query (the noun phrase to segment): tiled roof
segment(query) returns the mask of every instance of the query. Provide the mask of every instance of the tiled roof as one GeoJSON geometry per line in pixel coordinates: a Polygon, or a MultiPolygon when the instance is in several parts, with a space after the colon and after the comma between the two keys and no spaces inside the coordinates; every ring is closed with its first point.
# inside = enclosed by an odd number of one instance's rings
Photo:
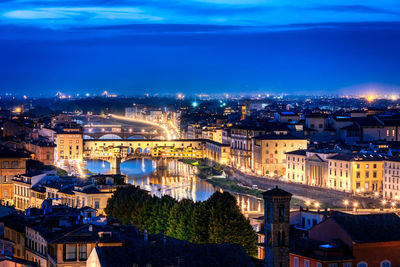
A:
{"type": "Polygon", "coordinates": [[[355,215],[349,215],[337,214],[336,216],[332,216],[332,219],[352,238],[353,242],[360,243],[391,242],[389,241],[400,241],[400,218],[396,214],[392,213],[387,213],[383,214],[355,215]]]}

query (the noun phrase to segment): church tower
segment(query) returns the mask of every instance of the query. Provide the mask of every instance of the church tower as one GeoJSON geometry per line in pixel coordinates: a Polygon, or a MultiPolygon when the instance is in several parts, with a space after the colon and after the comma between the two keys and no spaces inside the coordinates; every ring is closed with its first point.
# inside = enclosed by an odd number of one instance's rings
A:
{"type": "Polygon", "coordinates": [[[292,196],[289,192],[279,189],[277,185],[276,188],[270,190],[263,193],[264,205],[264,213],[265,223],[264,227],[265,235],[265,262],[267,267],[289,267],[289,228],[290,206],[290,201],[292,196]]]}

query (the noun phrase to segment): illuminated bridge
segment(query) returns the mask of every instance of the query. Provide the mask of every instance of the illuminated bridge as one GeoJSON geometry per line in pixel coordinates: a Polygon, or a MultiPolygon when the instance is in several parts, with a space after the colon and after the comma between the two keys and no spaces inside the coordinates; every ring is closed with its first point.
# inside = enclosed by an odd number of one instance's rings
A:
{"type": "Polygon", "coordinates": [[[160,134],[159,130],[153,130],[149,131],[148,129],[144,128],[139,131],[136,129],[137,127],[117,125],[108,125],[90,124],[84,126],[83,129],[84,133],[83,138],[86,140],[96,140],[100,139],[109,140],[123,140],[146,139],[164,139],[164,137],[160,134]]]}
{"type": "Polygon", "coordinates": [[[100,139],[94,140],[88,139],[84,141],[84,159],[98,159],[110,162],[111,168],[114,172],[119,173],[120,167],[120,163],[135,158],[141,158],[146,157],[154,159],[171,159],[194,158],[208,158],[219,163],[226,164],[229,162],[230,152],[229,145],[221,144],[210,140],[198,139],[161,140],[157,139],[135,140],[130,140],[100,139]]]}

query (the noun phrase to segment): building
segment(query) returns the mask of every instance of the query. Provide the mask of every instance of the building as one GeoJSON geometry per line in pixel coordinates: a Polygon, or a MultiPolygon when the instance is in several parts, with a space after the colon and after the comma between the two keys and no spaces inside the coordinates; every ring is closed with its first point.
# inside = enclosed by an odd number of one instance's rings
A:
{"type": "Polygon", "coordinates": [[[55,142],[56,146],[55,159],[57,161],[69,160],[82,161],[83,157],[83,137],[82,132],[78,129],[74,129],[70,131],[64,131],[56,133],[56,138],[55,142]]]}
{"type": "Polygon", "coordinates": [[[31,141],[26,143],[25,148],[33,154],[33,159],[40,161],[44,164],[47,165],[54,165],[55,144],[52,142],[45,141],[39,140],[33,140],[31,141]]]}
{"type": "Polygon", "coordinates": [[[245,170],[249,170],[254,166],[252,163],[252,157],[254,157],[253,150],[253,138],[269,134],[288,134],[288,129],[287,127],[275,124],[267,124],[262,126],[239,126],[231,127],[231,155],[232,165],[239,169],[245,170]]]}
{"type": "Polygon", "coordinates": [[[299,114],[297,114],[291,111],[281,111],[283,112],[278,112],[274,114],[274,117],[275,121],[282,123],[294,123],[298,122],[300,118],[299,114]]]}
{"type": "Polygon", "coordinates": [[[205,151],[205,158],[211,160],[220,164],[226,165],[230,163],[230,155],[231,157],[230,149],[230,145],[228,144],[224,144],[217,142],[209,140],[206,140],[205,151]]]}
{"type": "Polygon", "coordinates": [[[293,266],[312,266],[311,261],[318,264],[313,266],[355,266],[359,267],[376,266],[388,267],[393,266],[400,266],[400,260],[397,256],[400,251],[400,219],[396,214],[390,213],[380,214],[360,215],[342,214],[333,215],[315,226],[308,231],[308,237],[310,241],[315,241],[319,243],[318,247],[319,253],[315,249],[306,251],[302,250],[305,246],[298,246],[297,251],[291,254],[291,261],[293,258],[293,266]],[[308,261],[311,263],[304,263],[308,261]]]}
{"type": "Polygon", "coordinates": [[[303,149],[307,149],[308,141],[305,137],[299,137],[288,134],[268,134],[270,135],[265,135],[254,137],[252,141],[253,146],[252,153],[252,171],[260,175],[267,176],[285,176],[287,166],[286,157],[286,153],[296,150],[303,149]]]}
{"type": "Polygon", "coordinates": [[[0,146],[0,198],[2,203],[12,205],[13,203],[13,184],[12,180],[14,176],[26,173],[26,160],[30,157],[27,154],[13,151],[3,146],[0,146]]]}
{"type": "Polygon", "coordinates": [[[102,187],[98,188],[94,184],[90,183],[84,183],[74,187],[73,192],[75,196],[75,200],[76,208],[90,207],[97,210],[97,213],[103,215],[105,214],[104,209],[106,208],[108,199],[111,198],[116,188],[107,186],[102,187]]]}
{"type": "Polygon", "coordinates": [[[306,150],[302,149],[303,150],[295,150],[290,152],[286,152],[286,179],[289,181],[307,184],[306,179],[306,150]]]}
{"type": "Polygon", "coordinates": [[[23,215],[17,214],[11,214],[0,218],[0,224],[4,231],[4,238],[13,242],[13,249],[12,247],[13,256],[21,259],[25,259],[25,222],[27,221],[27,217],[23,215]]]}
{"type": "Polygon", "coordinates": [[[21,175],[15,176],[12,181],[13,183],[13,191],[14,193],[13,198],[13,202],[16,210],[24,211],[31,207],[31,187],[35,185],[45,178],[46,174],[47,173],[37,172],[34,173],[29,173],[21,175]]]}
{"type": "Polygon", "coordinates": [[[380,194],[382,193],[383,176],[383,167],[384,157],[380,155],[364,154],[350,154],[342,153],[328,158],[329,168],[327,186],[329,188],[351,192],[373,194],[376,192],[380,194]]]}
{"type": "Polygon", "coordinates": [[[332,156],[337,155],[340,151],[332,150],[309,150],[297,150],[286,153],[287,170],[286,175],[287,180],[289,181],[306,184],[311,186],[326,187],[328,179],[328,158],[332,156]]]}
{"type": "Polygon", "coordinates": [[[400,191],[399,187],[400,183],[400,158],[396,157],[390,157],[385,160],[383,166],[384,171],[383,186],[383,198],[398,200],[400,197],[400,191]]]}
{"type": "Polygon", "coordinates": [[[290,210],[290,202],[292,194],[291,194],[277,187],[263,193],[264,205],[264,215],[265,221],[264,225],[265,245],[265,264],[269,267],[289,267],[289,242],[290,238],[289,234],[290,210]]]}

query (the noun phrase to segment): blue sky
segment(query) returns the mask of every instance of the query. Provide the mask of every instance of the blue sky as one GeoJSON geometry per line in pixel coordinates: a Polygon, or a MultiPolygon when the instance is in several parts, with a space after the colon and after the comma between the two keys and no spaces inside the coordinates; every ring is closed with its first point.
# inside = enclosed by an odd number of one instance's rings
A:
{"type": "Polygon", "coordinates": [[[177,1],[159,0],[136,1],[126,0],[105,1],[63,0],[0,0],[0,91],[4,92],[52,94],[59,90],[67,92],[99,92],[105,89],[125,94],[135,94],[145,92],[171,93],[175,92],[196,93],[250,92],[325,93],[384,89],[391,92],[399,90],[400,80],[399,70],[400,64],[400,1],[324,1],[196,0],[177,1]]]}

